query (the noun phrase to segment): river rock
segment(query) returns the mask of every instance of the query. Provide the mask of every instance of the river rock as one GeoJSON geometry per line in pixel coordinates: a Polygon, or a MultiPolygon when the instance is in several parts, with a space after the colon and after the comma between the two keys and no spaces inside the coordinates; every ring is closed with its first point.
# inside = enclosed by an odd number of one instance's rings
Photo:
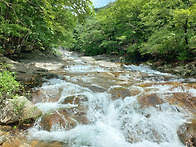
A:
{"type": "Polygon", "coordinates": [[[31,96],[32,96],[32,100],[31,98],[32,103],[37,104],[35,103],[46,102],[56,102],[60,99],[63,89],[64,88],[56,88],[55,90],[53,89],[41,89],[34,92],[33,92],[31,96]]]}
{"type": "Polygon", "coordinates": [[[0,137],[0,145],[1,145],[6,141],[6,137],[3,135],[1,136],[0,137]]]}
{"type": "Polygon", "coordinates": [[[191,123],[188,123],[183,125],[179,127],[178,131],[178,135],[181,142],[185,145],[189,147],[195,147],[196,145],[196,119],[192,120],[191,119],[191,123]]]}
{"type": "Polygon", "coordinates": [[[186,92],[173,92],[175,93],[171,93],[167,98],[166,96],[166,101],[173,105],[176,105],[186,109],[193,113],[196,113],[196,97],[193,96],[186,92]]]}
{"type": "Polygon", "coordinates": [[[65,67],[64,66],[62,63],[43,63],[37,62],[35,65],[35,67],[47,70],[51,71],[52,70],[59,70],[65,67]]]}
{"type": "Polygon", "coordinates": [[[163,100],[156,95],[158,94],[153,94],[155,93],[147,95],[146,95],[139,97],[138,96],[138,101],[140,104],[140,105],[144,107],[145,106],[152,106],[156,107],[154,106],[159,105],[163,103],[163,100]]]}
{"type": "Polygon", "coordinates": [[[120,87],[117,87],[110,89],[109,92],[111,95],[112,100],[116,100],[120,98],[124,99],[125,97],[130,96],[134,96],[140,93],[140,91],[136,89],[131,89],[131,90],[126,88],[120,87]]]}
{"type": "Polygon", "coordinates": [[[20,121],[28,120],[29,119],[36,118],[42,115],[42,112],[25,97],[23,96],[21,96],[14,99],[10,99],[3,101],[1,105],[0,106],[0,123],[4,124],[8,124],[20,121]]]}
{"type": "Polygon", "coordinates": [[[73,109],[71,114],[69,111],[68,113],[65,109],[64,111],[60,111],[52,113],[53,114],[43,116],[42,121],[41,119],[40,125],[44,130],[51,131],[56,131],[63,128],[64,129],[69,130],[75,127],[78,123],[83,124],[88,124],[89,122],[86,116],[87,115],[82,115],[74,114],[73,109]]]}
{"type": "Polygon", "coordinates": [[[84,95],[72,95],[74,96],[69,96],[65,98],[65,99],[61,101],[62,104],[66,104],[70,103],[71,104],[76,104],[74,105],[78,104],[79,105],[83,103],[87,102],[88,98],[84,95]]]}
{"type": "Polygon", "coordinates": [[[67,129],[65,130],[69,130],[75,127],[77,123],[66,114],[67,113],[61,112],[54,112],[53,114],[49,115],[45,115],[42,119],[41,124],[40,124],[43,129],[49,131],[56,131],[62,128],[67,129]]]}
{"type": "Polygon", "coordinates": [[[53,112],[52,114],[43,116],[43,117],[40,124],[43,129],[48,131],[52,131],[61,129],[62,128],[68,130],[69,130],[75,127],[78,123],[83,124],[88,124],[89,122],[89,121],[86,115],[87,111],[87,106],[85,102],[87,101],[87,97],[83,95],[76,95],[72,96],[69,96],[60,102],[63,104],[67,104],[69,103],[71,104],[78,105],[77,107],[66,109],[60,110],[57,112],[53,112]]]}
{"type": "Polygon", "coordinates": [[[64,129],[69,130],[75,127],[78,123],[83,124],[88,124],[89,122],[87,117],[85,113],[80,112],[77,108],[70,108],[72,109],[67,109],[56,112],[51,113],[53,114],[43,116],[42,121],[41,119],[40,125],[44,130],[51,131],[56,131],[63,128],[64,129]]]}

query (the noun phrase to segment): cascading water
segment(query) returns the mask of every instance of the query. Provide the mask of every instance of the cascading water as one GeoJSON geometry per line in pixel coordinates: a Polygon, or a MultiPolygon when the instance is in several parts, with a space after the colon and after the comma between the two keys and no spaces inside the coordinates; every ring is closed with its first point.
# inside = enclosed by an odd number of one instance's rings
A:
{"type": "Polygon", "coordinates": [[[59,79],[52,79],[45,83],[40,88],[36,88],[35,91],[42,91],[42,100],[36,104],[43,112],[44,116],[38,119],[34,126],[29,129],[29,138],[48,142],[53,141],[62,142],[66,146],[71,146],[80,147],[84,146],[103,147],[116,147],[120,146],[125,147],[139,147],[143,146],[148,147],[177,147],[184,146],[179,140],[177,132],[178,128],[188,120],[190,116],[189,112],[181,107],[169,104],[165,99],[170,98],[173,93],[184,92],[184,90],[194,96],[196,92],[195,88],[185,89],[180,89],[181,86],[174,86],[169,83],[172,81],[180,81],[182,80],[171,75],[155,72],[146,67],[139,66],[126,66],[123,71],[117,64],[113,68],[109,62],[107,66],[99,66],[94,60],[90,64],[84,59],[76,57],[70,63],[62,72],[63,78],[59,79]],[[58,115],[59,122],[53,123],[47,123],[51,125],[51,128],[47,129],[43,124],[43,118],[54,114],[58,115]],[[88,120],[86,123],[80,123],[79,119],[81,115],[88,120]],[[154,95],[153,99],[147,99],[149,95],[154,95]],[[62,120],[69,123],[63,124],[62,120]],[[116,91],[116,89],[123,91],[123,92],[116,91]],[[113,98],[114,95],[120,98],[113,98]],[[92,90],[92,86],[97,87],[92,90]],[[77,63],[73,61],[77,59],[77,63]],[[103,90],[100,92],[100,87],[103,90]],[[72,100],[72,103],[68,100],[72,100]]]}

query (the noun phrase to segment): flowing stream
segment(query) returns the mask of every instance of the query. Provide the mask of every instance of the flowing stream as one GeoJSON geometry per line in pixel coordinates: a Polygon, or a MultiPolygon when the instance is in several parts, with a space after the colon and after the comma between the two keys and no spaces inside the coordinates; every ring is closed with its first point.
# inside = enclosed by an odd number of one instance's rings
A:
{"type": "Polygon", "coordinates": [[[187,95],[191,97],[196,97],[196,89],[194,88],[196,81],[195,79],[185,79],[169,74],[156,71],[151,69],[147,66],[143,65],[123,65],[102,60],[96,60],[91,57],[80,57],[64,50],[63,59],[65,62],[62,69],[51,71],[59,75],[59,77],[47,80],[42,86],[34,89],[35,93],[33,100],[37,107],[43,111],[44,115],[36,121],[35,125],[28,130],[29,138],[47,142],[61,142],[63,146],[78,147],[87,147],[85,146],[99,147],[180,147],[185,145],[181,143],[177,132],[180,126],[188,122],[195,112],[194,107],[183,103],[181,95],[187,95]]]}

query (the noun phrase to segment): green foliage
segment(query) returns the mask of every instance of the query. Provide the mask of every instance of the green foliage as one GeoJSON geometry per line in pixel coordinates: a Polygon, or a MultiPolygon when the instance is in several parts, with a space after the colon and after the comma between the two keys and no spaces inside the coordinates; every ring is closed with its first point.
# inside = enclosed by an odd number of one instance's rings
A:
{"type": "Polygon", "coordinates": [[[90,0],[40,0],[42,1],[36,0],[0,0],[0,45],[4,50],[11,49],[16,51],[14,52],[19,52],[24,49],[28,46],[30,46],[34,49],[49,50],[61,46],[69,46],[73,40],[73,36],[72,32],[75,26],[78,21],[83,21],[86,16],[92,13],[92,4],[90,0]]]}
{"type": "Polygon", "coordinates": [[[7,69],[8,65],[4,65],[0,64],[0,103],[3,99],[8,98],[14,98],[21,89],[21,84],[17,81],[16,80],[15,74],[12,72],[11,72],[7,69]]]}
{"type": "Polygon", "coordinates": [[[13,97],[13,100],[12,98],[11,102],[14,108],[14,112],[17,113],[21,113],[24,107],[25,103],[24,101],[22,102],[20,101],[18,97],[13,97]]]}
{"type": "Polygon", "coordinates": [[[108,54],[114,53],[124,55],[131,60],[140,60],[149,58],[158,59],[162,58],[167,61],[176,60],[190,60],[194,58],[196,54],[196,42],[195,38],[196,34],[196,0],[172,0],[174,1],[166,0],[162,1],[152,0],[116,0],[116,1],[101,9],[97,10],[97,14],[92,17],[88,18],[85,24],[78,26],[75,32],[75,45],[72,49],[80,50],[86,54],[90,55],[107,53],[108,54]]]}

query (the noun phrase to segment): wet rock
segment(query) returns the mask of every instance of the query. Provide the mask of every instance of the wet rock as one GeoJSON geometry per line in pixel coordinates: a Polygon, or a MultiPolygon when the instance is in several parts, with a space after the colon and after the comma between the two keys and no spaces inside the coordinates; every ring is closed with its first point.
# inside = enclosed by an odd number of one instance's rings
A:
{"type": "Polygon", "coordinates": [[[14,99],[15,100],[11,99],[3,101],[1,105],[0,106],[0,123],[4,124],[8,124],[16,122],[23,121],[30,119],[36,118],[42,115],[42,112],[31,103],[26,97],[22,96],[18,97],[14,99]]]}
{"type": "Polygon", "coordinates": [[[52,70],[59,70],[65,67],[64,66],[62,63],[39,63],[39,62],[34,65],[38,68],[40,68],[51,71],[52,70]]]}
{"type": "Polygon", "coordinates": [[[6,141],[6,137],[3,135],[1,136],[0,134],[0,145],[1,145],[6,141]]]}
{"type": "Polygon", "coordinates": [[[14,139],[12,139],[3,143],[2,147],[32,147],[30,145],[24,142],[22,142],[24,141],[17,138],[14,139]]]}
{"type": "Polygon", "coordinates": [[[60,99],[63,89],[64,88],[56,88],[55,90],[53,89],[41,89],[36,91],[32,93],[32,97],[31,101],[35,104],[41,102],[56,102],[60,99]]]}
{"type": "Polygon", "coordinates": [[[125,97],[130,96],[134,96],[140,93],[140,91],[136,89],[134,90],[133,88],[132,90],[121,87],[117,87],[110,89],[109,92],[111,95],[112,100],[116,100],[120,98],[124,99],[125,97]]]}
{"type": "Polygon", "coordinates": [[[77,107],[68,109],[64,109],[57,112],[52,113],[51,115],[47,115],[43,116],[41,123],[41,127],[46,130],[49,131],[61,129],[63,128],[64,129],[69,130],[75,127],[78,123],[83,124],[87,124],[89,123],[88,119],[86,115],[87,111],[87,105],[84,103],[87,101],[87,97],[83,95],[73,95],[75,96],[70,96],[66,98],[60,103],[65,104],[71,103],[70,104],[78,105],[77,107]]]}
{"type": "Polygon", "coordinates": [[[62,112],[56,112],[50,115],[47,115],[42,118],[41,125],[44,130],[51,131],[55,131],[63,128],[67,130],[69,130],[73,128],[77,125],[77,122],[75,121],[66,114],[68,113],[62,112]]]}
{"type": "Polygon", "coordinates": [[[71,117],[78,122],[78,123],[87,125],[88,123],[89,125],[89,121],[86,115],[75,115],[71,117]]]}
{"type": "Polygon", "coordinates": [[[39,142],[40,141],[34,140],[31,142],[31,146],[35,147],[38,146],[39,142]]]}
{"type": "MultiPolygon", "coordinates": [[[[64,145],[62,143],[58,142],[44,142],[32,141],[30,145],[32,146],[30,147],[61,147],[64,145]]],[[[67,146],[66,145],[66,147],[67,147],[67,146]]]]}
{"type": "Polygon", "coordinates": [[[69,130],[75,127],[78,123],[83,124],[89,124],[89,121],[86,115],[86,113],[87,109],[84,106],[80,105],[79,107],[67,109],[52,113],[53,114],[43,116],[43,117],[40,124],[43,129],[49,131],[63,129],[69,130]]]}
{"type": "Polygon", "coordinates": [[[66,98],[60,103],[65,104],[71,103],[69,104],[76,104],[74,105],[79,104],[81,104],[85,102],[87,102],[88,98],[84,95],[76,95],[72,96],[69,96],[66,98]]]}
{"type": "Polygon", "coordinates": [[[150,87],[156,83],[144,83],[139,85],[137,85],[143,88],[148,87],[150,87]]]}
{"type": "Polygon", "coordinates": [[[89,86],[87,86],[89,89],[95,92],[103,92],[108,91],[104,88],[92,85],[89,86]]]}
{"type": "Polygon", "coordinates": [[[139,97],[138,96],[138,101],[140,104],[140,105],[144,107],[145,106],[152,106],[156,107],[154,106],[159,105],[163,103],[163,100],[156,95],[158,94],[148,94],[150,95],[146,95],[139,97]]]}
{"type": "Polygon", "coordinates": [[[173,92],[175,93],[171,93],[167,98],[166,96],[166,101],[170,103],[171,104],[179,106],[188,110],[193,113],[196,113],[196,97],[194,97],[188,93],[186,92],[173,92]]]}
{"type": "Polygon", "coordinates": [[[196,145],[196,120],[191,120],[191,123],[182,125],[183,126],[179,127],[178,131],[178,135],[181,142],[185,145],[189,147],[195,147],[196,145]]]}

